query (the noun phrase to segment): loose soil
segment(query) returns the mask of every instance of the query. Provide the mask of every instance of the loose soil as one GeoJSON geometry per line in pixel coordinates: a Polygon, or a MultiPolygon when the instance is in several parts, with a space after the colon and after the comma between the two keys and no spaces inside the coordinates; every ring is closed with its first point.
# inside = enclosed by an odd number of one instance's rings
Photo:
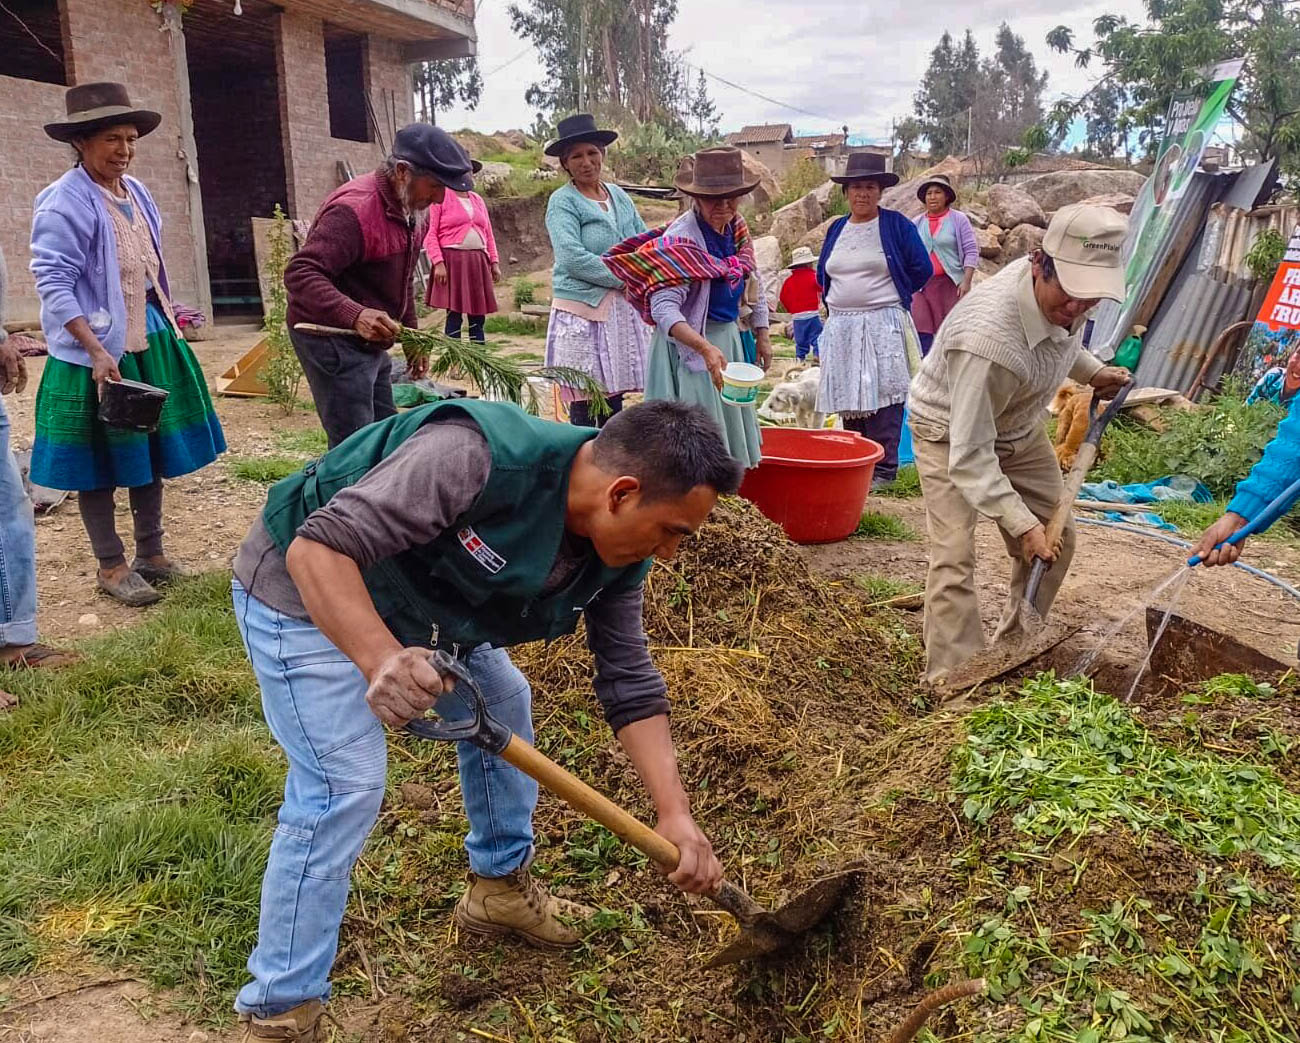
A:
{"type": "MultiPolygon", "coordinates": [[[[1046,926],[1064,936],[1083,933],[1083,913],[1138,894],[1178,919],[1168,931],[1188,944],[1188,898],[1207,860],[1158,837],[1140,841],[1122,832],[1083,836],[1060,858],[1025,863],[1012,855],[1024,842],[1005,815],[981,829],[964,818],[948,793],[953,749],[965,739],[962,718],[932,712],[920,685],[919,615],[873,607],[852,580],[865,574],[923,583],[926,542],[849,541],[824,547],[795,549],[750,508],[728,504],[672,564],[655,569],[647,593],[647,631],[675,699],[675,730],[686,784],[731,873],[763,903],[775,905],[820,873],[853,862],[868,867],[866,879],[834,919],[794,951],[763,965],[706,975],[697,963],[730,935],[730,926],[700,901],[683,900],[625,849],[605,850],[584,821],[543,797],[537,827],[558,894],[608,905],[626,918],[577,957],[551,956],[461,936],[448,926],[452,879],[424,880],[419,859],[395,867],[427,884],[427,901],[415,907],[380,896],[381,905],[350,911],[336,970],[345,1040],[613,1040],[633,1035],[621,1018],[634,1015],[645,1040],[805,1039],[816,1033],[851,1040],[883,1038],[930,986],[962,975],[961,943],[1002,905],[972,865],[994,865],[998,888],[1036,887],[1046,926]],[[577,850],[597,865],[583,876],[561,872],[577,850]],[[402,957],[377,958],[378,948],[395,941],[402,957]]],[[[164,1043],[222,1043],[239,1038],[235,1029],[185,1021],[176,1007],[193,1008],[194,993],[152,993],[132,979],[93,984],[120,972],[41,967],[37,974],[1,983],[0,1042],[158,1039],[164,1043]]],[[[590,709],[590,663],[580,638],[520,649],[517,659],[539,693],[539,745],[643,818],[650,812],[620,748],[570,723],[590,709]]],[[[1066,667],[1182,559],[1168,544],[1087,526],[1055,613],[1085,630],[1046,664],[1066,667]]],[[[265,494],[262,486],[235,480],[219,465],[169,485],[166,509],[170,553],[193,567],[223,569],[265,494]]],[[[71,503],[38,525],[42,623],[47,639],[72,639],[96,628],[77,619],[94,612],[99,628],[127,625],[140,616],[93,594],[93,565],[71,503]]],[[[1178,611],[1286,660],[1300,637],[1300,607],[1269,585],[1231,568],[1195,575],[1178,611]]],[[[458,804],[448,750],[397,738],[393,786],[375,840],[391,848],[437,827],[444,803],[458,804]]],[[[233,455],[280,455],[276,432],[314,427],[310,412],[286,418],[261,400],[217,400],[233,455]]],[[[986,999],[961,1004],[932,1021],[938,1038],[1019,1032],[1027,1015],[1013,1004],[986,999]]],[[[981,598],[990,625],[999,609],[1008,566],[995,529],[979,526],[981,598]]],[[[1194,741],[1179,730],[1184,704],[1153,689],[1138,700],[1144,723],[1174,744],[1194,741]]],[[[1201,722],[1223,725],[1225,752],[1257,757],[1251,729],[1232,729],[1252,708],[1226,700],[1201,722]]],[[[211,379],[256,340],[251,333],[199,343],[196,351],[211,379]]],[[[1108,691],[1141,656],[1141,619],[1107,650],[1108,691]]],[[[1278,543],[1256,542],[1251,560],[1292,581],[1300,580],[1300,553],[1278,543]]],[[[870,505],[924,530],[921,502],[877,499],[870,505]]],[[[35,378],[13,412],[19,441],[29,438],[35,378]]],[[[1245,860],[1272,893],[1286,895],[1295,882],[1245,860]]],[[[1300,733],[1296,716],[1273,709],[1269,727],[1287,736],[1300,733]]],[[[1145,995],[1117,969],[1109,984],[1145,995]]]]}

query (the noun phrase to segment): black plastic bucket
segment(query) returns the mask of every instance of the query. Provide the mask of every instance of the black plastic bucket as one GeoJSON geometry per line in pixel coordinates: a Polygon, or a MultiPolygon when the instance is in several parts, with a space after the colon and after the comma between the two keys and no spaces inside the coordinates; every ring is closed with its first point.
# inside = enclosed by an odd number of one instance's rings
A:
{"type": "Polygon", "coordinates": [[[121,429],[150,433],[157,430],[163,406],[169,392],[151,385],[125,379],[105,382],[99,405],[98,418],[109,426],[121,429]]]}

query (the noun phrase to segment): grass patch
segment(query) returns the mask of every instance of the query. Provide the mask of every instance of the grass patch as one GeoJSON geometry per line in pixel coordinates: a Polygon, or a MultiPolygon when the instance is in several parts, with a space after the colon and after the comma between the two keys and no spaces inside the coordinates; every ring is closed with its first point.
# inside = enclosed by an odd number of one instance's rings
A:
{"type": "Polygon", "coordinates": [[[232,476],[238,479],[270,485],[300,470],[305,462],[304,458],[275,455],[266,457],[238,456],[228,458],[226,465],[232,476]]]}
{"type": "Polygon", "coordinates": [[[872,496],[883,496],[895,498],[915,498],[921,496],[921,489],[918,472],[914,464],[908,464],[900,467],[896,477],[892,482],[886,483],[872,490],[872,496]]]}
{"type": "Polygon", "coordinates": [[[243,977],[242,962],[254,939],[259,885],[283,777],[282,762],[262,726],[258,690],[244,658],[231,607],[228,572],[177,584],[142,626],[87,643],[84,661],[63,671],[15,673],[10,681],[22,700],[19,708],[0,719],[0,970],[13,973],[69,945],[84,945],[103,961],[135,961],[159,985],[194,979],[195,952],[203,952],[207,975],[217,990],[228,991],[243,977]]]}
{"type": "Polygon", "coordinates": [[[923,588],[919,585],[908,581],[902,581],[889,577],[866,573],[853,575],[853,584],[865,593],[872,602],[882,602],[915,594],[921,593],[923,588]]]}
{"type": "Polygon", "coordinates": [[[905,522],[888,514],[868,511],[863,515],[854,533],[858,538],[892,541],[915,541],[920,538],[916,530],[905,522]]]}
{"type": "Polygon", "coordinates": [[[547,320],[541,317],[494,314],[486,317],[484,325],[485,334],[539,337],[544,337],[547,332],[547,320]]]}
{"type": "Polygon", "coordinates": [[[327,434],[319,427],[301,431],[277,431],[276,440],[278,447],[287,453],[297,454],[309,457],[316,457],[324,454],[328,448],[327,434]]]}

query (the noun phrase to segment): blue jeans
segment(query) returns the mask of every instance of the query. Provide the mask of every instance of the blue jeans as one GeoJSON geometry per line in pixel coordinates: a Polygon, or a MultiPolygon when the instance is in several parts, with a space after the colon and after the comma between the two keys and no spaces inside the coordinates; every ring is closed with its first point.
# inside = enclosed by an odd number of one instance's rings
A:
{"type": "Polygon", "coordinates": [[[811,350],[815,358],[819,358],[819,338],[824,327],[821,319],[818,315],[802,319],[795,319],[792,324],[795,344],[796,359],[800,361],[804,360],[811,350]]]}
{"type": "Polygon", "coordinates": [[[11,424],[3,402],[0,398],[0,646],[25,646],[37,642],[36,609],[35,537],[33,506],[24,489],[20,470],[11,451],[11,424]]]}
{"type": "MultiPolygon", "coordinates": [[[[329,972],[335,958],[352,868],[379,813],[386,782],[386,734],[364,700],[367,685],[360,671],[313,624],[288,617],[247,594],[236,579],[232,588],[236,618],[262,693],[263,709],[272,733],[287,755],[289,768],[262,888],[258,943],[247,965],[253,979],[239,991],[236,1010],[267,1018],[312,999],[329,999],[329,972]]],[[[466,843],[471,870],[481,876],[502,877],[528,862],[533,848],[532,817],[539,791],[536,782],[498,758],[462,742],[458,747],[460,784],[470,828],[466,843]]],[[[463,657],[496,717],[529,742],[533,737],[530,686],[503,650],[482,646],[463,657]]],[[[450,720],[469,717],[469,693],[461,686],[438,702],[436,712],[450,720]]]]}

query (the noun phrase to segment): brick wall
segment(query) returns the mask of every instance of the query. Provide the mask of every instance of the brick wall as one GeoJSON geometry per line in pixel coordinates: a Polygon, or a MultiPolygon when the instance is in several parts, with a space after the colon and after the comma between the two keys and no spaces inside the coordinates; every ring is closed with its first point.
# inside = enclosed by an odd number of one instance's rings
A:
{"type": "MultiPolygon", "coordinates": [[[[164,253],[173,292],[183,300],[194,301],[196,280],[188,218],[188,200],[183,163],[176,158],[179,111],[170,56],[155,12],[141,0],[58,0],[66,6],[69,83],[117,80],[128,85],[134,104],[159,111],[164,119],[157,131],[140,141],[131,173],[147,185],[161,209],[164,222],[164,253]]],[[[32,205],[37,192],[72,166],[71,149],[48,138],[41,127],[65,114],[64,87],[0,76],[0,217],[0,247],[5,253],[10,287],[9,318],[35,318],[40,308],[28,267],[32,205]]]]}
{"type": "MultiPolygon", "coordinates": [[[[166,37],[159,33],[159,17],[144,0],[57,0],[66,9],[66,50],[71,84],[107,80],[125,82],[136,105],[160,111],[163,122],[154,133],[140,141],[131,173],[147,184],[163,215],[163,250],[173,293],[184,302],[195,303],[197,279],[190,228],[185,163],[178,158],[180,106],[166,37]]],[[[382,155],[378,144],[336,140],[329,135],[322,21],[307,15],[288,11],[278,19],[277,54],[288,201],[292,216],[309,218],[337,183],[337,160],[346,159],[358,174],[377,165],[382,155]]],[[[9,279],[8,319],[35,318],[40,308],[28,267],[32,204],[37,193],[72,165],[71,149],[46,137],[41,126],[65,113],[62,86],[0,76],[0,248],[5,254],[9,279]]],[[[398,128],[414,119],[408,73],[396,41],[371,36],[367,49],[367,83],[386,142],[390,142],[388,111],[394,109],[398,128]]],[[[473,9],[469,0],[436,0],[442,6],[464,13],[473,9]]],[[[201,177],[204,156],[197,157],[201,177]]]]}
{"type": "MultiPolygon", "coordinates": [[[[358,174],[376,167],[383,156],[379,143],[341,140],[330,136],[324,53],[324,27],[320,19],[289,11],[280,16],[277,43],[281,100],[281,124],[285,132],[286,170],[292,217],[311,218],[322,201],[338,185],[337,162],[345,159],[358,174]]],[[[414,120],[408,70],[401,59],[398,43],[382,38],[370,37],[366,50],[368,91],[386,143],[391,145],[388,112],[396,108],[395,121],[398,128],[414,120]]]]}

